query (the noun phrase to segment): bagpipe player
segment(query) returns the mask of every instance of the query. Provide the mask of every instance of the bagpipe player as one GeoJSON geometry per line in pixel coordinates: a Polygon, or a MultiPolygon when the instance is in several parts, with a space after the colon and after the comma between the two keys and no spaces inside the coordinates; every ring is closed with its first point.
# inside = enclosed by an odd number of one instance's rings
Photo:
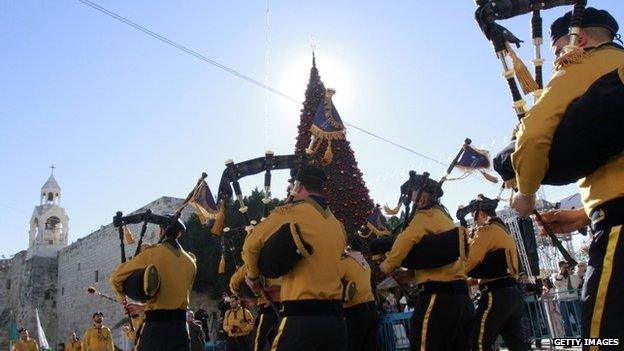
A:
{"type": "Polygon", "coordinates": [[[348,335],[348,351],[375,351],[380,350],[379,329],[380,318],[372,287],[372,274],[370,266],[361,252],[363,244],[358,235],[356,233],[349,241],[349,245],[341,260],[341,267],[345,294],[343,306],[348,335]]]}
{"type": "Polygon", "coordinates": [[[82,339],[82,349],[85,351],[115,351],[114,343],[111,331],[108,327],[103,324],[104,320],[104,315],[100,310],[92,314],[92,325],[86,329],[82,339]]]}
{"type": "Polygon", "coordinates": [[[297,176],[299,186],[292,202],[275,208],[266,219],[254,227],[244,242],[242,255],[246,268],[246,280],[253,291],[261,292],[260,275],[270,278],[282,277],[280,299],[282,304],[280,320],[271,350],[347,350],[347,331],[343,316],[342,301],[343,290],[341,281],[340,260],[346,246],[346,235],[343,225],[332,213],[322,192],[327,177],[322,170],[312,165],[306,165],[297,176]]]}
{"type": "Polygon", "coordinates": [[[231,296],[230,307],[225,313],[223,321],[223,330],[228,334],[226,351],[247,351],[251,350],[249,337],[252,331],[254,323],[254,318],[250,311],[241,305],[238,296],[231,296]]]}
{"type": "Polygon", "coordinates": [[[194,255],[185,251],[178,242],[178,238],[184,233],[185,227],[181,220],[171,215],[169,223],[160,224],[160,242],[155,245],[146,246],[140,253],[130,260],[118,266],[113,272],[110,279],[113,289],[123,303],[127,303],[126,296],[147,294],[146,301],[144,305],[129,304],[134,314],[139,314],[144,311],[144,323],[139,337],[136,343],[135,350],[142,351],[174,350],[186,351],[190,350],[189,337],[186,321],[186,311],[189,306],[189,296],[195,277],[197,269],[194,255]],[[158,277],[152,276],[155,271],[158,277]]]}
{"type": "Polygon", "coordinates": [[[252,351],[269,351],[271,347],[276,331],[279,320],[280,296],[279,298],[281,278],[273,279],[265,278],[265,285],[268,287],[262,289],[261,295],[257,296],[251,292],[245,281],[246,268],[244,265],[237,269],[230,279],[230,291],[244,301],[257,305],[257,316],[254,322],[254,328],[252,336],[252,351]]]}
{"type": "MultiPolygon", "coordinates": [[[[468,293],[465,270],[465,256],[455,255],[450,262],[434,268],[414,269],[414,280],[418,287],[418,301],[412,314],[409,337],[412,350],[469,350],[474,316],[474,309],[468,293]]],[[[385,259],[380,265],[380,269],[386,274],[391,275],[403,264],[410,251],[430,236],[434,238],[457,228],[447,210],[439,203],[443,193],[439,183],[425,175],[418,174],[413,177],[410,196],[414,204],[414,215],[406,229],[398,235],[385,259]]],[[[441,247],[441,251],[448,250],[441,247]]],[[[432,255],[430,259],[435,259],[432,255]]]]}
{"type": "MultiPolygon", "coordinates": [[[[548,157],[556,128],[570,116],[562,117],[573,107],[590,118],[592,110],[605,110],[622,103],[622,96],[624,76],[624,49],[613,41],[619,28],[616,21],[607,11],[587,8],[583,17],[581,29],[578,35],[578,46],[584,49],[584,56],[577,62],[569,63],[555,71],[542,96],[522,120],[517,133],[516,150],[512,155],[512,159],[518,191],[511,204],[522,215],[530,214],[535,205],[535,194],[549,166],[548,157]],[[603,101],[610,96],[615,96],[611,101],[603,101]],[[588,95],[591,90],[597,92],[588,95]]],[[[605,162],[594,171],[578,181],[583,203],[583,210],[560,210],[548,212],[542,215],[544,223],[550,226],[556,233],[568,233],[591,224],[594,234],[589,250],[589,258],[586,282],[583,287],[581,333],[583,337],[624,339],[624,325],[619,318],[624,312],[624,282],[622,265],[618,264],[624,257],[624,240],[622,232],[624,221],[624,154],[620,153],[605,162]]],[[[568,13],[551,24],[552,48],[557,56],[565,54],[565,45],[569,42],[568,35],[572,14],[568,13]]],[[[601,123],[621,122],[622,115],[615,115],[601,123]]],[[[621,131],[616,130],[617,138],[607,140],[607,144],[621,141],[621,131]]],[[[605,137],[599,134],[590,136],[595,139],[605,137]]]]}
{"type": "Polygon", "coordinates": [[[504,339],[505,344],[510,351],[523,351],[529,349],[525,341],[522,319],[525,307],[523,294],[518,287],[519,264],[516,243],[503,221],[497,217],[496,210],[499,200],[479,195],[477,199],[472,200],[469,205],[459,210],[457,218],[462,220],[465,215],[470,213],[474,219],[475,231],[469,246],[468,255],[466,263],[466,273],[469,278],[477,279],[481,294],[476,311],[476,320],[473,339],[473,350],[490,350],[499,335],[504,339]]]}

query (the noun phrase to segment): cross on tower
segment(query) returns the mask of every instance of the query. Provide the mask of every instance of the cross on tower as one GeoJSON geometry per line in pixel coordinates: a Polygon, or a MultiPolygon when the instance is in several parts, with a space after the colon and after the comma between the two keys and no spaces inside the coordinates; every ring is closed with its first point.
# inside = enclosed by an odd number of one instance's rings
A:
{"type": "Polygon", "coordinates": [[[53,164],[50,166],[51,170],[51,174],[52,176],[55,168],[56,168],[53,164]]]}

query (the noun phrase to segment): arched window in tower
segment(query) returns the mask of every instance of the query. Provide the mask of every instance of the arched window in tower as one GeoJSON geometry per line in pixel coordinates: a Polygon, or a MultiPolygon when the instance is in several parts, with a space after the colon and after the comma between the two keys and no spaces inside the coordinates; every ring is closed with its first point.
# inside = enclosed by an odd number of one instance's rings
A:
{"type": "Polygon", "coordinates": [[[46,220],[45,227],[46,230],[51,230],[58,229],[56,228],[62,226],[60,222],[61,222],[59,218],[55,216],[51,216],[46,220]]]}
{"type": "Polygon", "coordinates": [[[51,192],[50,191],[47,195],[47,201],[48,203],[52,203],[54,200],[54,194],[51,192]]]}
{"type": "Polygon", "coordinates": [[[55,244],[60,236],[62,232],[63,225],[60,219],[55,216],[51,216],[46,220],[45,225],[45,230],[43,240],[46,243],[51,244],[55,244]]]}

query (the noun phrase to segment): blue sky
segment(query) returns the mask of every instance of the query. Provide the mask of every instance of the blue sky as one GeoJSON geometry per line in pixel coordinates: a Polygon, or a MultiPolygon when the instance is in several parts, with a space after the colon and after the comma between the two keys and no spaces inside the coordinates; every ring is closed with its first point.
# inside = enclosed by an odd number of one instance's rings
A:
{"type": "MultiPolygon", "coordinates": [[[[226,158],[241,161],[262,155],[267,147],[279,154],[292,153],[301,106],[257,87],[152,38],[76,1],[12,0],[0,2],[0,183],[3,187],[0,202],[0,223],[3,243],[0,254],[9,255],[27,247],[28,225],[32,210],[39,201],[39,189],[49,175],[49,164],[57,165],[55,175],[62,188],[62,203],[70,216],[70,242],[109,222],[116,210],[131,211],[163,195],[184,197],[202,171],[209,173],[209,185],[215,189],[226,158]]],[[[507,88],[500,75],[500,66],[473,20],[474,2],[469,0],[444,3],[405,1],[384,2],[360,1],[271,2],[267,85],[302,100],[311,61],[311,37],[316,45],[317,63],[325,85],[338,89],[334,101],[344,120],[447,163],[466,137],[496,153],[516,122],[507,88]]],[[[137,1],[101,0],[96,3],[264,83],[267,64],[267,1],[137,1]]],[[[347,134],[374,201],[395,203],[398,188],[410,169],[427,170],[440,177],[443,167],[351,129],[347,134]]],[[[496,196],[498,187],[484,182],[479,175],[445,185],[445,204],[453,210],[479,193],[496,196]]],[[[527,17],[507,22],[514,33],[528,43],[518,52],[528,64],[532,51],[527,17]]],[[[624,4],[615,1],[597,0],[590,4],[609,9],[618,20],[624,18],[624,4]]],[[[545,189],[549,199],[556,200],[575,192],[575,186],[545,189]]],[[[545,24],[568,9],[561,8],[544,13],[545,24]]],[[[262,183],[261,177],[243,181],[245,190],[262,183]]],[[[278,194],[286,177],[276,177],[274,184],[278,194]]],[[[548,60],[547,73],[553,63],[549,50],[544,50],[548,60]]]]}

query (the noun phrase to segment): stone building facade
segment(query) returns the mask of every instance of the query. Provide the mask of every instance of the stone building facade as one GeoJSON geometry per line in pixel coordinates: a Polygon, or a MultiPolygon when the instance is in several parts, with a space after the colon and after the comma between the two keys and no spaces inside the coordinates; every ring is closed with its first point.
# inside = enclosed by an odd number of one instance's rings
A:
{"type": "MultiPolygon", "coordinates": [[[[0,260],[0,349],[8,349],[10,324],[12,319],[19,325],[27,328],[36,339],[35,307],[39,309],[40,318],[50,346],[55,347],[59,343],[66,341],[71,331],[76,331],[80,338],[91,322],[91,316],[96,311],[103,311],[106,325],[112,328],[114,341],[123,350],[131,350],[131,344],[122,333],[121,326],[126,323],[126,317],[120,305],[101,297],[87,294],[86,289],[91,285],[104,295],[114,297],[109,281],[112,271],[120,262],[120,245],[118,230],[110,223],[67,246],[68,217],[60,205],[60,188],[52,175],[42,189],[42,199],[40,205],[36,206],[30,223],[29,248],[16,254],[12,258],[0,260]]],[[[156,214],[173,213],[182,202],[180,198],[162,197],[135,211],[140,212],[149,209],[156,214]]],[[[158,235],[158,226],[148,225],[143,243],[156,243],[158,235]]],[[[214,310],[214,302],[208,301],[207,297],[193,293],[192,305],[205,304],[208,310],[214,310]]],[[[135,255],[136,243],[125,247],[128,259],[135,255]]],[[[129,226],[138,242],[141,224],[129,226]]],[[[192,213],[191,209],[183,211],[182,218],[186,219],[192,213]]]]}

